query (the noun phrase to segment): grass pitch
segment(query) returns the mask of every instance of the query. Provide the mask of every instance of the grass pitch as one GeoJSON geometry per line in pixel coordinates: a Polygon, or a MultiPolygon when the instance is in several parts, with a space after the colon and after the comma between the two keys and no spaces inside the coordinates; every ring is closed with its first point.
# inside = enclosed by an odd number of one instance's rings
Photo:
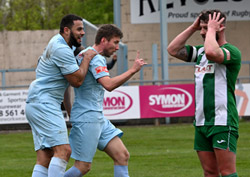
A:
{"type": "MultiPolygon", "coordinates": [[[[193,149],[194,131],[194,127],[190,124],[169,124],[171,125],[151,126],[142,126],[118,127],[124,131],[123,141],[130,153],[129,172],[131,177],[199,177],[204,176],[196,153],[193,149]]],[[[31,132],[17,132],[1,133],[0,131],[0,177],[30,177],[36,160],[35,153],[33,149],[33,142],[31,132]]],[[[238,142],[237,157],[237,170],[239,177],[249,177],[250,171],[250,122],[241,121],[240,124],[240,137],[238,142]]],[[[85,176],[92,177],[113,177],[113,162],[104,152],[97,151],[93,162],[91,171],[85,176]]],[[[68,168],[73,165],[74,160],[71,159],[68,164],[68,168]]]]}

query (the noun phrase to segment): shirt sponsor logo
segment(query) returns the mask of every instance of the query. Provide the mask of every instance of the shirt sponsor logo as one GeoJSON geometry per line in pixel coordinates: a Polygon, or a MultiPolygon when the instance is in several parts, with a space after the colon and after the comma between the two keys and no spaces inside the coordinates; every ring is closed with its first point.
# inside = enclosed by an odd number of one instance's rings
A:
{"type": "Polygon", "coordinates": [[[217,143],[220,144],[226,142],[225,140],[217,140],[217,143]]]}
{"type": "Polygon", "coordinates": [[[185,110],[186,109],[190,106],[193,100],[191,94],[185,90],[181,88],[173,87],[168,87],[160,89],[162,90],[166,90],[166,94],[160,94],[150,95],[148,99],[149,99],[149,104],[152,110],[159,113],[168,114],[178,113],[185,110]]]}
{"type": "Polygon", "coordinates": [[[115,96],[110,96],[104,97],[103,106],[104,111],[105,109],[106,114],[103,115],[107,116],[112,116],[116,115],[121,114],[129,110],[133,104],[133,100],[132,100],[131,96],[124,92],[116,90],[114,90],[112,95],[114,95],[115,96]]]}
{"type": "Polygon", "coordinates": [[[214,73],[214,71],[215,65],[213,64],[207,64],[206,66],[202,66],[196,65],[195,68],[195,72],[196,74],[201,73],[214,73]]]}
{"type": "Polygon", "coordinates": [[[102,72],[108,72],[108,70],[106,66],[100,66],[96,68],[95,67],[96,74],[98,74],[102,72]]]}

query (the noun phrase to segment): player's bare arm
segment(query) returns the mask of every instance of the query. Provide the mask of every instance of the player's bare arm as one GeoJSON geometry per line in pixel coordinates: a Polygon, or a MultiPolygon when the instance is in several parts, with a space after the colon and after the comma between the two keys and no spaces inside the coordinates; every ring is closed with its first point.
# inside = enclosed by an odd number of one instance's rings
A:
{"type": "Polygon", "coordinates": [[[71,86],[76,87],[80,87],[84,80],[88,70],[89,64],[91,60],[97,53],[95,51],[91,50],[87,50],[84,54],[84,58],[81,63],[78,70],[75,72],[71,74],[66,75],[64,76],[70,84],[71,86]]]}
{"type": "MultiPolygon", "coordinates": [[[[225,28],[225,27],[222,23],[224,20],[224,18],[219,19],[220,15],[220,13],[216,13],[212,14],[209,14],[209,20],[207,26],[208,30],[206,36],[205,43],[204,41],[205,52],[208,60],[210,60],[218,63],[222,63],[224,59],[224,54],[220,46],[221,45],[227,42],[225,41],[218,41],[216,38],[216,34],[219,35],[225,28]]],[[[226,52],[228,60],[230,58],[230,54],[228,50],[224,49],[226,52]]]]}
{"type": "Polygon", "coordinates": [[[142,66],[146,65],[148,63],[145,63],[143,59],[139,57],[139,52],[138,50],[136,58],[133,65],[129,70],[118,76],[111,78],[109,76],[103,77],[98,79],[98,81],[107,91],[111,91],[120,86],[128,80],[136,73],[142,68],[142,66]]]}
{"type": "Polygon", "coordinates": [[[170,55],[175,57],[181,60],[186,61],[188,60],[188,55],[187,51],[185,47],[186,42],[193,34],[194,33],[198,30],[200,30],[200,26],[199,24],[200,22],[199,17],[198,17],[191,26],[190,26],[177,36],[172,40],[168,46],[167,50],[170,55]]]}
{"type": "Polygon", "coordinates": [[[186,61],[188,60],[188,55],[187,50],[184,46],[183,48],[179,50],[175,56],[177,58],[181,60],[186,61]]]}

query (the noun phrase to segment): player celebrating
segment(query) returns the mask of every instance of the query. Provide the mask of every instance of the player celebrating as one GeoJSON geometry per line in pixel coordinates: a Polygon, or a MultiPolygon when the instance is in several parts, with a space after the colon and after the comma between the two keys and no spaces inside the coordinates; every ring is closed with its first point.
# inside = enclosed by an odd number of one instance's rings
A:
{"type": "MultiPolygon", "coordinates": [[[[112,123],[103,116],[103,108],[104,88],[109,91],[111,91],[123,84],[137,72],[141,69],[142,66],[146,64],[143,60],[139,58],[139,52],[133,65],[129,70],[122,74],[113,78],[109,78],[109,73],[107,67],[105,58],[110,56],[119,49],[119,43],[123,35],[119,28],[112,25],[105,25],[100,27],[97,33],[93,47],[86,48],[96,51],[99,54],[94,57],[90,63],[89,70],[83,83],[79,88],[75,89],[75,99],[71,113],[71,119],[72,127],[69,138],[72,149],[72,153],[71,157],[75,160],[74,166],[69,169],[65,174],[65,177],[80,177],[86,174],[90,170],[92,161],[97,148],[107,153],[114,161],[114,177],[128,177],[128,165],[129,153],[120,138],[123,133],[120,129],[115,128],[112,123]]],[[[81,52],[78,57],[82,55],[81,52]]]]}
{"type": "MultiPolygon", "coordinates": [[[[36,71],[36,79],[30,84],[26,107],[26,116],[32,129],[33,138],[37,157],[37,161],[33,171],[32,177],[63,177],[71,153],[71,149],[69,144],[66,124],[61,109],[61,102],[63,101],[65,92],[65,97],[68,97],[69,93],[65,91],[69,84],[76,87],[79,87],[83,81],[87,72],[89,63],[90,61],[96,53],[96,52],[90,50],[85,53],[84,61],[78,67],[73,53],[72,46],[81,46],[81,39],[85,33],[83,29],[83,25],[82,18],[71,14],[66,16],[61,20],[60,29],[60,34],[55,35],[50,41],[40,58],[36,71]]],[[[70,108],[67,107],[68,113],[70,108]]]]}

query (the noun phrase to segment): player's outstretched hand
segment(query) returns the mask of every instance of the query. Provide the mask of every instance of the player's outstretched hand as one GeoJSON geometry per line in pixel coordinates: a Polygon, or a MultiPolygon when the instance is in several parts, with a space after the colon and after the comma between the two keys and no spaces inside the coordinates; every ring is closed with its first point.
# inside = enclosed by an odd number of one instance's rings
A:
{"type": "Polygon", "coordinates": [[[131,68],[134,73],[138,72],[142,67],[143,66],[147,64],[148,63],[144,62],[145,61],[141,58],[140,57],[140,53],[141,52],[137,51],[137,54],[133,65],[132,68],[131,68]]]}

